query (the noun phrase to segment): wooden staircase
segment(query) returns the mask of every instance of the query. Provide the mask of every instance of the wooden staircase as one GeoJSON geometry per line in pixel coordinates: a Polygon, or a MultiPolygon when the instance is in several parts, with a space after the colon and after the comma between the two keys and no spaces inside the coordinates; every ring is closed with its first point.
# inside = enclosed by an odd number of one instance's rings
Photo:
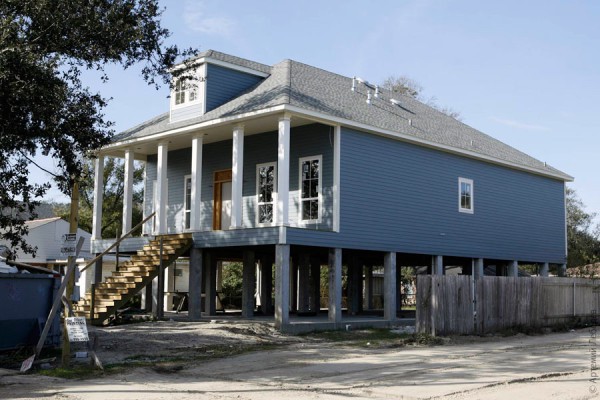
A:
{"type": "MultiPolygon", "coordinates": [[[[74,314],[78,316],[84,316],[95,325],[101,325],[121,307],[143,288],[150,283],[158,275],[160,260],[160,246],[161,236],[157,236],[123,264],[104,281],[96,285],[94,303],[94,313],[92,317],[90,311],[92,304],[91,292],[87,293],[73,308],[74,314]]],[[[191,234],[162,235],[163,245],[163,268],[167,267],[186,252],[192,245],[192,238],[191,234]]]]}

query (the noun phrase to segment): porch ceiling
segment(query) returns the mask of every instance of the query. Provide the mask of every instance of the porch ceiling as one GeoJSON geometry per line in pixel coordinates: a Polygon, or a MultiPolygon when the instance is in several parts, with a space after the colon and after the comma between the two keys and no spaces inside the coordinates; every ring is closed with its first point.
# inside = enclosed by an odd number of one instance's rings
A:
{"type": "MultiPolygon", "coordinates": [[[[228,123],[215,126],[211,126],[183,132],[169,131],[160,134],[142,138],[135,140],[112,144],[105,149],[101,150],[100,154],[105,156],[122,158],[126,149],[130,148],[134,148],[134,155],[136,160],[145,160],[147,155],[156,154],[159,142],[167,141],[169,144],[169,150],[176,150],[191,147],[193,138],[200,134],[204,135],[204,144],[222,141],[232,139],[234,125],[244,124],[244,131],[246,136],[268,132],[277,131],[278,127],[278,121],[282,114],[275,114],[266,116],[243,120],[236,121],[236,123],[228,123]]],[[[317,121],[310,119],[294,115],[291,119],[291,126],[294,127],[315,123],[317,121]]]]}

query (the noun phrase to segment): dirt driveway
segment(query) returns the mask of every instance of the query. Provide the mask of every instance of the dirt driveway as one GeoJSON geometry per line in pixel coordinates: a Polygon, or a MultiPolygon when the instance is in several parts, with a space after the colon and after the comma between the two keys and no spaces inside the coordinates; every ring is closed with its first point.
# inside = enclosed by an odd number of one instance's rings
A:
{"type": "Polygon", "coordinates": [[[509,337],[470,337],[452,338],[442,345],[432,346],[399,345],[394,341],[361,339],[354,341],[336,341],[335,337],[296,337],[276,334],[270,326],[250,323],[242,324],[161,322],[130,325],[97,330],[100,339],[99,354],[104,363],[115,363],[121,367],[111,373],[82,380],[68,380],[37,375],[16,375],[0,370],[0,398],[5,399],[189,399],[335,399],[341,398],[400,399],[448,398],[453,399],[579,399],[597,398],[600,382],[591,381],[595,366],[596,341],[589,329],[535,336],[518,335],[509,337]],[[222,358],[229,350],[236,355],[222,358]]]}

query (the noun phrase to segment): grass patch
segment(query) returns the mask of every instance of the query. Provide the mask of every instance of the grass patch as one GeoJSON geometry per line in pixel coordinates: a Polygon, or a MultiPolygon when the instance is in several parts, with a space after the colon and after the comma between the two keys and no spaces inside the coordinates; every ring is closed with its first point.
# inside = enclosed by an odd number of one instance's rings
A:
{"type": "Polygon", "coordinates": [[[42,370],[38,370],[37,373],[45,376],[76,380],[77,379],[87,379],[103,375],[102,374],[102,371],[96,368],[89,365],[77,365],[65,368],[63,367],[59,367],[52,369],[42,370]]]}
{"type": "Polygon", "coordinates": [[[125,373],[136,368],[149,368],[158,373],[164,374],[175,373],[180,371],[186,368],[190,365],[196,365],[199,361],[203,361],[234,356],[255,351],[264,351],[273,349],[282,346],[275,344],[224,345],[210,345],[197,348],[190,348],[188,352],[184,355],[171,356],[167,354],[149,355],[135,355],[128,357],[121,362],[108,364],[104,365],[104,372],[98,369],[88,365],[76,365],[66,368],[61,367],[52,369],[35,371],[42,375],[67,379],[87,379],[97,377],[106,374],[118,374],[125,373]]]}

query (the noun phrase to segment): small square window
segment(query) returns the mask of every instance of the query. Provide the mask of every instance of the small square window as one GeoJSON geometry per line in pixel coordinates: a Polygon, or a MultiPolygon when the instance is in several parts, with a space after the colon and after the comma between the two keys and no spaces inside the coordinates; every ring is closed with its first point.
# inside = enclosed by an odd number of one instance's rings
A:
{"type": "Polygon", "coordinates": [[[474,191],[473,180],[465,178],[459,178],[458,187],[459,207],[459,211],[466,213],[474,213],[474,191]]]}

